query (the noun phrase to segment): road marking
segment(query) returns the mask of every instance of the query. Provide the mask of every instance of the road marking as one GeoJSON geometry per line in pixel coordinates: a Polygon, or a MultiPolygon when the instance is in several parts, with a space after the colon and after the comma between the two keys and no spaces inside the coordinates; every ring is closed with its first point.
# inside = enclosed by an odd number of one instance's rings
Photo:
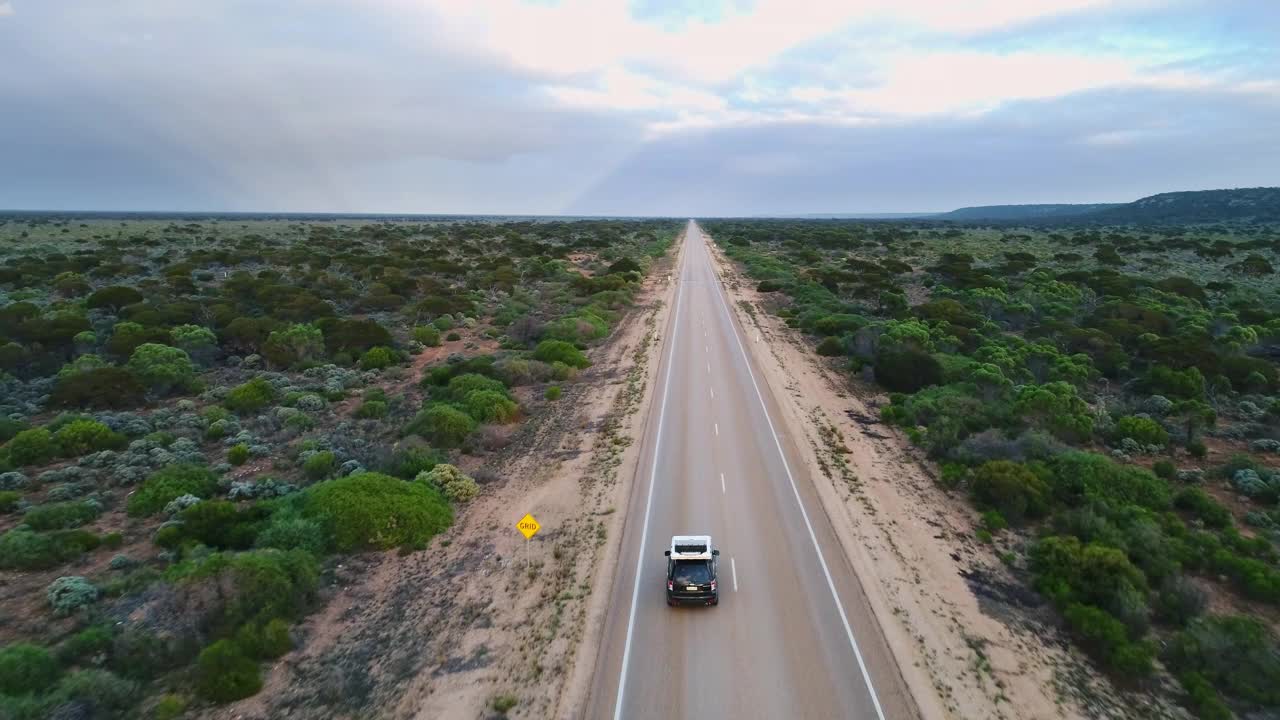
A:
{"type": "Polygon", "coordinates": [[[714,423],[714,427],[715,435],[718,436],[719,434],[718,427],[718,423],[714,423]]]}
{"type": "Polygon", "coordinates": [[[714,392],[714,388],[708,385],[710,393],[710,397],[714,400],[715,396],[714,392]]]}
{"type": "Polygon", "coordinates": [[[709,374],[711,371],[711,367],[709,363],[709,361],[706,366],[706,369],[709,374]]]}
{"type": "Polygon", "coordinates": [[[738,584],[736,570],[736,559],[731,556],[731,567],[733,587],[734,592],[738,592],[738,584]]]}
{"type": "Polygon", "coordinates": [[[724,473],[720,473],[720,482],[722,489],[722,494],[726,494],[725,482],[725,478],[724,473]]]}
{"type": "Polygon", "coordinates": [[[704,345],[704,352],[708,354],[709,354],[709,345],[704,345]]]}
{"type": "Polygon", "coordinates": [[[715,286],[723,313],[727,320],[748,372],[749,376],[789,481],[829,589],[843,624],[844,629],[860,669],[862,677],[869,691],[878,720],[884,720],[884,715],[863,658],[854,636],[842,603],[836,590],[833,580],[818,542],[811,522],[800,496],[797,485],[784,453],[747,355],[720,284],[716,282],[715,286]]]}
{"type": "Polygon", "coordinates": [[[641,537],[637,557],[633,592],[624,647],[624,651],[615,705],[614,720],[621,720],[625,687],[636,614],[641,577],[654,489],[666,407],[669,393],[671,372],[674,360],[674,353],[678,333],[683,285],[679,285],[677,293],[677,298],[674,310],[673,328],[670,339],[663,393],[651,468],[651,473],[645,508],[641,537]]]}

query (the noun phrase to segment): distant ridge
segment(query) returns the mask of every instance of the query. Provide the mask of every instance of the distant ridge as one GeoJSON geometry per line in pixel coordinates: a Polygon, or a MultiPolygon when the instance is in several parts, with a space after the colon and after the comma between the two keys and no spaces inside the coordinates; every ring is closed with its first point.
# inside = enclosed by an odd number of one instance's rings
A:
{"type": "Polygon", "coordinates": [[[1002,205],[966,207],[931,216],[931,219],[948,220],[1019,220],[1053,218],[1083,215],[1121,206],[1122,204],[1113,203],[1109,204],[1048,204],[1002,205]]]}
{"type": "Polygon", "coordinates": [[[1280,222],[1280,186],[1199,191],[1168,192],[1145,197],[1130,203],[1114,204],[1055,204],[976,206],[930,216],[929,220],[968,222],[1021,223],[1142,224],[1187,224],[1225,222],[1280,222]]]}

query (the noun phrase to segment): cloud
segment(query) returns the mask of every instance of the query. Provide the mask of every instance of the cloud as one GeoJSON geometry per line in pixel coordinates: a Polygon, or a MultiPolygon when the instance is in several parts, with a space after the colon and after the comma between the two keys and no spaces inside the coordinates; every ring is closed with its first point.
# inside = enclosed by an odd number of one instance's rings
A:
{"type": "Polygon", "coordinates": [[[0,0],[0,17],[12,16],[15,12],[14,6],[9,0],[0,0]]]}
{"type": "MultiPolygon", "coordinates": [[[[1027,197],[1031,187],[1046,200],[1064,201],[1142,188],[1233,176],[1258,181],[1264,152],[1240,153],[1242,139],[1275,145],[1256,129],[1275,125],[1280,57],[1263,23],[1205,0],[984,0],[951,6],[927,0],[734,0],[711,4],[609,0],[296,0],[177,3],[166,0],[29,2],[0,29],[0,95],[17,111],[0,114],[0,207],[83,207],[466,212],[749,212],[858,209],[907,210],[1027,197]]],[[[1256,18],[1280,18],[1263,3],[1256,18]]]]}

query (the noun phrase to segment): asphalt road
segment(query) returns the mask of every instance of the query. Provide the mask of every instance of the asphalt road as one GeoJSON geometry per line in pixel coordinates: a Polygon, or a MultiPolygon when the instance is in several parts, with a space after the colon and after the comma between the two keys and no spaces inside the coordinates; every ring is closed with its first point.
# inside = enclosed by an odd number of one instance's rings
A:
{"type": "Polygon", "coordinates": [[[674,308],[669,319],[619,560],[585,718],[868,718],[910,718],[914,711],[855,576],[805,473],[766,380],[749,356],[765,347],[732,319],[700,229],[691,220],[680,263],[674,308]],[[719,570],[719,607],[670,608],[665,604],[665,550],[674,534],[710,534],[721,552],[719,570]]]}

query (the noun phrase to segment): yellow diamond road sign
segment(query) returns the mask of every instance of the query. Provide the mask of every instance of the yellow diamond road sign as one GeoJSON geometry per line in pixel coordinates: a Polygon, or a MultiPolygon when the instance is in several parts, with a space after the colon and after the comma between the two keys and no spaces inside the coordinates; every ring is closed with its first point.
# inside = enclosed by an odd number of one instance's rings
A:
{"type": "Polygon", "coordinates": [[[526,514],[517,524],[517,528],[527,539],[531,539],[533,535],[539,531],[540,525],[531,514],[526,514]]]}

